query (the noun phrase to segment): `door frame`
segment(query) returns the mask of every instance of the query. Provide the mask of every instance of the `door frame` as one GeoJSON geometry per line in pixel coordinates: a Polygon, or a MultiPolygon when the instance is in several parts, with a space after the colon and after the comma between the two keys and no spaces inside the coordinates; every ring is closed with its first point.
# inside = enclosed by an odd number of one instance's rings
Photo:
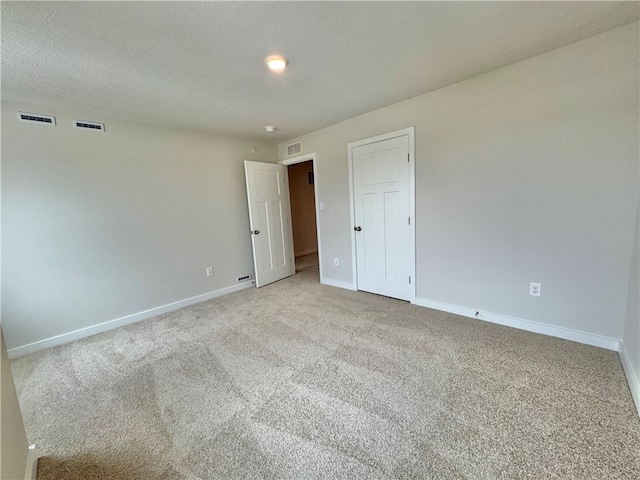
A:
{"type": "MultiPolygon", "coordinates": [[[[319,193],[318,190],[318,179],[319,177],[317,167],[317,160],[315,151],[310,153],[301,155],[279,161],[278,163],[287,167],[292,165],[309,161],[312,161],[314,177],[314,188],[315,206],[316,226],[318,253],[319,269],[320,283],[323,283],[324,278],[323,273],[322,251],[321,242],[320,211],[319,193]]],[[[288,183],[288,168],[287,170],[287,185],[288,183]]]]}
{"type": "Polygon", "coordinates": [[[358,291],[357,266],[356,235],[353,229],[355,225],[355,208],[354,189],[353,166],[353,149],[362,146],[408,135],[409,143],[409,204],[410,209],[409,213],[411,220],[409,238],[409,270],[412,286],[410,290],[409,302],[414,303],[416,296],[416,287],[417,283],[416,279],[415,214],[415,127],[411,126],[406,128],[364,139],[357,141],[347,143],[348,157],[349,191],[350,211],[350,229],[353,285],[358,291]]]}

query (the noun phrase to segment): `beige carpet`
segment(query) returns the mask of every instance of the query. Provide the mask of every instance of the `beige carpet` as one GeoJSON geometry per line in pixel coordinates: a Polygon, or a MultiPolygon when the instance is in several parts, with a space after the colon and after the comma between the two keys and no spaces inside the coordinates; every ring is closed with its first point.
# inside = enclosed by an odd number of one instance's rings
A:
{"type": "MultiPolygon", "coordinates": [[[[296,274],[307,270],[313,270],[318,274],[318,267],[319,259],[317,253],[314,253],[306,255],[300,256],[295,258],[296,264],[296,274]]],[[[316,280],[319,281],[319,278],[316,280]]]]}
{"type": "Polygon", "coordinates": [[[383,297],[321,286],[316,268],[307,268],[293,277],[263,288],[243,291],[96,336],[15,360],[13,366],[30,442],[38,445],[41,456],[38,479],[311,479],[523,479],[640,479],[640,424],[616,353],[430,310],[383,297]]]}

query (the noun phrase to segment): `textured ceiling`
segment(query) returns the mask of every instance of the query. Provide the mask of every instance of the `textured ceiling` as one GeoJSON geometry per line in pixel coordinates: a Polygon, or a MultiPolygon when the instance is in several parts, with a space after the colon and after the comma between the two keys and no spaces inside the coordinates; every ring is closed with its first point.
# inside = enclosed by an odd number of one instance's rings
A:
{"type": "Polygon", "coordinates": [[[92,112],[92,120],[117,119],[198,129],[246,138],[282,141],[582,39],[638,19],[638,2],[182,2],[2,2],[2,100],[51,106],[44,114],[59,111],[92,112]],[[281,53],[291,61],[287,72],[277,76],[264,69],[263,58],[272,53],[281,53]],[[264,125],[276,125],[279,129],[270,135],[264,131],[264,125]]]}

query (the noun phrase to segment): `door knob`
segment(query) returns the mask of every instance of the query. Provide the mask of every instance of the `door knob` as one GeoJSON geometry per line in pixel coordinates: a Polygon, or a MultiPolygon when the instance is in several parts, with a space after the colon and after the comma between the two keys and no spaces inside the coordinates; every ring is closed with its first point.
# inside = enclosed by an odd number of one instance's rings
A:
{"type": "Polygon", "coordinates": [[[355,227],[354,226],[354,230],[358,232],[362,230],[363,229],[359,226],[355,227]]]}
{"type": "Polygon", "coordinates": [[[259,230],[254,230],[252,233],[256,235],[258,235],[260,233],[259,230]]]}

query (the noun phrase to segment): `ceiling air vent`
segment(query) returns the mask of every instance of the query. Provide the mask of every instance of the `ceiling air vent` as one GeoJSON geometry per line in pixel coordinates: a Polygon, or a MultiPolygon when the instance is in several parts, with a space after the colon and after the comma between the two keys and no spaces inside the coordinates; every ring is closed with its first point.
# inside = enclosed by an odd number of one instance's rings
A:
{"type": "Polygon", "coordinates": [[[87,129],[91,130],[104,132],[105,128],[103,123],[97,123],[93,122],[81,121],[76,120],[73,125],[77,128],[87,129]]]}
{"type": "Polygon", "coordinates": [[[50,125],[56,125],[55,118],[54,116],[26,113],[22,112],[18,112],[18,119],[21,121],[50,125]]]}
{"type": "Polygon", "coordinates": [[[287,156],[289,156],[301,153],[301,141],[300,141],[293,143],[286,146],[287,156]]]}

